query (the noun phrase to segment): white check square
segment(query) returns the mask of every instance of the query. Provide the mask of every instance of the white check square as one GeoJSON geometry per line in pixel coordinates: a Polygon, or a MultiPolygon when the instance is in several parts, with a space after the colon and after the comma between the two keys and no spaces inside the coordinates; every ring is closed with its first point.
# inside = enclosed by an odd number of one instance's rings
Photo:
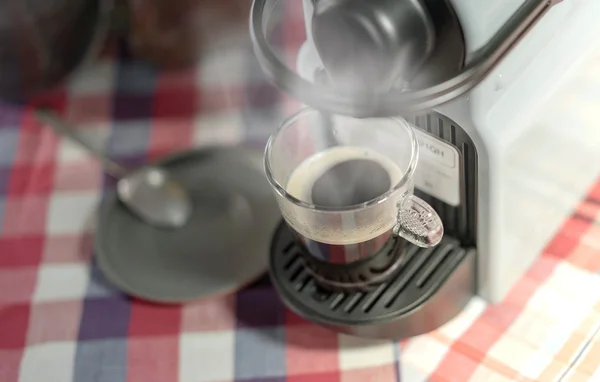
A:
{"type": "Polygon", "coordinates": [[[241,113],[231,110],[227,110],[220,113],[205,114],[198,117],[195,121],[194,126],[193,139],[195,144],[199,146],[220,144],[229,145],[234,145],[239,143],[245,138],[245,131],[241,113]]]}
{"type": "Polygon", "coordinates": [[[494,344],[487,354],[487,358],[492,358],[516,370],[524,370],[527,366],[530,373],[544,363],[544,359],[539,358],[535,349],[529,345],[521,341],[516,339],[506,333],[494,344]]]}
{"type": "Polygon", "coordinates": [[[206,56],[200,62],[197,80],[201,87],[207,88],[214,87],[220,87],[241,86],[250,83],[252,79],[248,77],[248,53],[242,49],[222,49],[206,56]]]}
{"type": "Polygon", "coordinates": [[[74,263],[72,264],[61,264],[41,266],[38,272],[38,279],[34,297],[34,301],[72,300],[84,298],[89,281],[89,269],[87,264],[81,263],[74,263]]]}
{"type": "Polygon", "coordinates": [[[407,363],[417,369],[428,373],[434,371],[448,352],[448,347],[441,342],[430,336],[424,335],[410,340],[407,345],[402,348],[401,353],[401,364],[407,363]]]}
{"type": "MultiPolygon", "coordinates": [[[[581,293],[582,291],[600,291],[600,277],[596,274],[580,268],[566,262],[561,262],[556,267],[552,274],[546,282],[546,285],[559,292],[567,298],[571,300],[576,301],[578,305],[587,306],[591,309],[596,302],[597,298],[593,298],[585,293],[581,293]]],[[[593,297],[600,297],[600,292],[599,292],[593,297]]]]}
{"type": "Polygon", "coordinates": [[[381,341],[361,338],[340,334],[339,337],[340,356],[339,354],[340,369],[346,370],[371,367],[384,365],[388,365],[395,362],[395,354],[394,343],[390,341],[381,341]]]}
{"type": "Polygon", "coordinates": [[[55,194],[50,198],[48,215],[46,223],[46,230],[47,234],[52,235],[78,234],[86,231],[91,223],[99,198],[99,191],[82,191],[80,192],[63,192],[55,194]]]}
{"type": "Polygon", "coordinates": [[[476,382],[484,381],[487,382],[513,382],[513,380],[498,373],[490,369],[483,365],[479,365],[473,374],[469,380],[469,381],[476,382]]]}
{"type": "Polygon", "coordinates": [[[40,382],[41,380],[50,381],[73,381],[74,364],[77,342],[54,342],[28,347],[25,351],[20,365],[19,382],[40,382]]]}
{"type": "Polygon", "coordinates": [[[201,382],[224,381],[234,380],[235,331],[223,331],[196,333],[192,333],[181,335],[180,344],[179,382],[201,382]]]}

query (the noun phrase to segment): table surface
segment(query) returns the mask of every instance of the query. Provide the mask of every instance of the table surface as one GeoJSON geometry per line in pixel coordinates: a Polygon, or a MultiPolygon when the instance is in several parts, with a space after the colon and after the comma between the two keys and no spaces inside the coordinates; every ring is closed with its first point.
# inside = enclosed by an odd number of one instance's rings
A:
{"type": "MultiPolygon", "coordinates": [[[[71,143],[56,137],[52,131],[36,122],[28,110],[0,106],[0,382],[67,382],[178,381],[183,382],[272,381],[310,382],[421,381],[575,381],[600,380],[600,336],[597,332],[600,319],[600,184],[594,187],[524,277],[520,279],[502,303],[491,307],[475,297],[461,315],[435,332],[402,342],[364,340],[334,333],[307,322],[284,308],[266,279],[235,294],[178,306],[151,305],[125,296],[109,284],[95,265],[90,242],[95,207],[115,183],[103,174],[99,164],[71,143]]],[[[132,164],[141,164],[177,150],[213,144],[263,146],[267,136],[292,106],[266,83],[248,45],[205,56],[198,68],[175,74],[160,74],[128,57],[121,44],[112,41],[99,62],[72,78],[64,88],[55,92],[50,100],[84,137],[116,159],[132,164]]]]}

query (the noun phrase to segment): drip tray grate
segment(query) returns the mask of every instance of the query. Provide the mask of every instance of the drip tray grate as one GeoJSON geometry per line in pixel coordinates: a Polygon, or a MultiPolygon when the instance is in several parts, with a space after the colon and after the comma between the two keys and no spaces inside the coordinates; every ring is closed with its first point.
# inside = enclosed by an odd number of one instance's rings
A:
{"type": "Polygon", "coordinates": [[[469,300],[474,290],[475,250],[470,248],[462,248],[457,240],[446,236],[437,247],[425,249],[408,244],[400,269],[387,281],[368,291],[346,292],[330,292],[320,287],[309,273],[302,259],[301,249],[295,242],[291,232],[283,222],[277,229],[272,242],[270,262],[271,277],[274,285],[287,306],[298,314],[313,322],[330,327],[335,330],[355,335],[379,338],[403,338],[426,333],[439,327],[460,312],[469,300]]]}

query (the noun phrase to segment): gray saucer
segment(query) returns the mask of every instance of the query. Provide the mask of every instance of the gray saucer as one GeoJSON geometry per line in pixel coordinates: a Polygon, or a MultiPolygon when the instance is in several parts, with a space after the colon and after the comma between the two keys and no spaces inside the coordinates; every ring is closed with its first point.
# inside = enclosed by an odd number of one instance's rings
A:
{"type": "Polygon", "coordinates": [[[99,266],[109,280],[126,293],[147,300],[164,303],[178,303],[235,291],[256,279],[267,269],[271,238],[280,219],[280,213],[263,171],[262,164],[262,152],[236,148],[209,148],[182,153],[162,160],[157,165],[169,170],[175,180],[181,182],[189,191],[192,197],[194,210],[190,221],[183,228],[170,230],[152,227],[135,217],[117,198],[113,192],[101,205],[95,239],[96,254],[99,266]]]}

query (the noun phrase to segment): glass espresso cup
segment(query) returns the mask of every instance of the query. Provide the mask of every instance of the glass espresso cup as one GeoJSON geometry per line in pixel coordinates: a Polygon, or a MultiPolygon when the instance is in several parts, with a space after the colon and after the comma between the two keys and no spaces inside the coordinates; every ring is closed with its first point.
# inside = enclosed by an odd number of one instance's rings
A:
{"type": "Polygon", "coordinates": [[[439,217],[430,205],[413,195],[414,183],[413,177],[418,161],[419,147],[414,131],[409,123],[399,118],[356,119],[351,117],[329,114],[306,107],[287,119],[270,137],[265,151],[265,170],[285,221],[299,242],[306,248],[309,255],[322,262],[337,264],[347,264],[367,259],[375,255],[393,238],[402,239],[421,247],[437,246],[443,235],[443,226],[439,217]]]}

